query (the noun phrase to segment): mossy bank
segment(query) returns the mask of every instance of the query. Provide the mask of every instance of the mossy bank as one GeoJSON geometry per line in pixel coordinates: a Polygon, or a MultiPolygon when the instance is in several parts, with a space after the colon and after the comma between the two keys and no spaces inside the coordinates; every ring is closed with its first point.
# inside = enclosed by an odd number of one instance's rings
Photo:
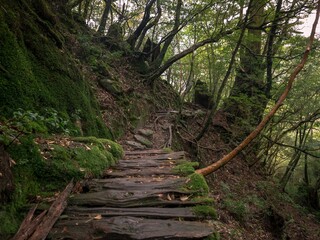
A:
{"type": "Polygon", "coordinates": [[[15,189],[9,202],[1,207],[0,212],[0,239],[6,239],[16,232],[23,217],[30,203],[47,201],[53,194],[61,189],[72,179],[76,181],[85,178],[91,178],[101,176],[104,170],[113,165],[122,157],[123,153],[121,146],[111,140],[92,137],[71,138],[65,137],[43,138],[29,135],[21,138],[19,144],[13,144],[8,149],[11,157],[15,159],[15,165],[13,169],[14,183],[15,189]]]}
{"type": "Polygon", "coordinates": [[[111,136],[107,128],[103,123],[97,102],[94,97],[90,86],[77,66],[69,51],[64,45],[65,38],[62,33],[62,26],[45,1],[30,1],[26,0],[16,1],[3,0],[1,5],[0,12],[0,107],[1,115],[8,118],[12,117],[13,113],[19,109],[28,110],[42,114],[49,108],[54,109],[64,116],[74,124],[77,120],[81,120],[81,127],[84,134],[105,137],[111,136]],[[47,11],[39,10],[40,6],[47,11]]]}

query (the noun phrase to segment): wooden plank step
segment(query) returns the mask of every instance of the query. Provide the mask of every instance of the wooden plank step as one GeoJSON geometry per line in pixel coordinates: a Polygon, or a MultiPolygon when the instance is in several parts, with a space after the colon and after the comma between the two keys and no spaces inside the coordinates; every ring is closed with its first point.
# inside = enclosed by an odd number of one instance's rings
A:
{"type": "Polygon", "coordinates": [[[134,168],[153,167],[154,167],[175,166],[186,162],[187,161],[183,159],[177,160],[148,160],[142,159],[137,161],[133,160],[121,160],[115,167],[115,168],[120,169],[134,168]]]}
{"type": "Polygon", "coordinates": [[[213,228],[207,224],[198,222],[183,221],[152,219],[147,219],[131,217],[114,217],[106,219],[104,218],[90,221],[86,220],[62,220],[58,222],[52,230],[48,238],[52,240],[65,239],[75,239],[79,240],[96,239],[110,239],[114,240],[139,239],[169,239],[174,240],[193,239],[201,239],[213,233],[213,228]]]}
{"type": "Polygon", "coordinates": [[[161,219],[175,218],[192,219],[199,219],[199,217],[194,213],[193,209],[189,207],[179,208],[162,208],[152,207],[130,208],[112,208],[104,207],[96,208],[74,207],[72,206],[67,208],[63,215],[68,215],[68,219],[73,219],[87,217],[87,220],[94,218],[98,215],[104,217],[124,216],[143,217],[161,219]]]}
{"type": "MultiPolygon", "coordinates": [[[[180,152],[175,152],[162,154],[158,154],[149,156],[142,156],[141,159],[148,160],[173,160],[180,159],[185,157],[185,152],[183,151],[178,151],[180,152]]],[[[128,160],[127,158],[126,160],[128,160]]]]}
{"type": "Polygon", "coordinates": [[[94,192],[109,189],[115,190],[132,191],[136,190],[145,191],[155,189],[172,189],[172,190],[180,188],[187,183],[188,178],[182,177],[157,178],[139,178],[135,177],[133,178],[122,178],[100,179],[93,179],[85,184],[86,188],[88,188],[89,192],[94,192]]]}
{"type": "Polygon", "coordinates": [[[168,151],[163,149],[151,149],[149,150],[145,150],[129,151],[125,151],[125,156],[129,156],[130,154],[130,156],[139,155],[151,155],[160,154],[164,154],[168,153],[168,151]]]}
{"type": "Polygon", "coordinates": [[[103,177],[108,178],[126,177],[141,176],[157,176],[170,175],[174,175],[174,173],[172,171],[172,167],[165,166],[160,168],[150,167],[146,167],[138,169],[133,169],[135,168],[129,169],[117,169],[115,166],[113,169],[109,169],[104,172],[103,177]]]}
{"type": "Polygon", "coordinates": [[[109,190],[97,192],[92,192],[80,194],[74,196],[69,199],[69,205],[88,206],[93,206],[98,207],[102,206],[111,207],[138,207],[171,206],[189,206],[204,203],[206,203],[206,200],[202,201],[201,199],[198,201],[189,200],[185,200],[185,198],[194,194],[196,192],[188,191],[177,190],[167,189],[158,189],[154,190],[149,190],[143,191],[139,190],[133,191],[109,190]]]}

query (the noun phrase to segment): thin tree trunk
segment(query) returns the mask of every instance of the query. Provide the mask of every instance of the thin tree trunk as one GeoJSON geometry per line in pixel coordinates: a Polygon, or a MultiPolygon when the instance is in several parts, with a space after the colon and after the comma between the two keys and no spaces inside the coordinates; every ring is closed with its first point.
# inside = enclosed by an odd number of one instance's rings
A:
{"type": "MultiPolygon", "coordinates": [[[[160,19],[162,14],[162,10],[161,7],[160,2],[161,1],[157,0],[157,15],[151,23],[147,24],[147,25],[143,30],[140,36],[138,42],[136,47],[135,45],[135,50],[138,50],[141,46],[144,38],[149,29],[150,29],[155,26],[156,26],[160,19]]],[[[151,49],[151,51],[152,53],[154,49],[151,49]]],[[[152,37],[152,41],[154,41],[153,39],[152,37]]]]}
{"type": "Polygon", "coordinates": [[[203,127],[199,133],[195,138],[196,141],[198,141],[202,138],[209,127],[213,117],[218,107],[219,103],[220,102],[223,90],[224,89],[227,82],[232,71],[233,66],[236,59],[237,54],[243,39],[245,31],[245,27],[244,27],[247,23],[250,9],[252,0],[249,3],[248,9],[244,20],[244,25],[242,29],[238,40],[235,48],[232,54],[230,62],[226,73],[219,89],[217,95],[216,99],[214,100],[208,117],[203,127]]]}
{"type": "Polygon", "coordinates": [[[98,29],[98,33],[103,34],[105,30],[106,26],[106,24],[110,10],[111,10],[112,0],[104,0],[105,2],[105,6],[103,14],[101,18],[100,24],[98,29]]]}
{"type": "Polygon", "coordinates": [[[150,0],[147,4],[145,8],[144,15],[142,20],[137,28],[133,33],[134,34],[130,35],[127,41],[130,44],[131,48],[131,49],[135,49],[136,42],[143,31],[147,25],[151,18],[150,19],[150,14],[153,4],[157,1],[155,0],[150,0]]]}
{"type": "Polygon", "coordinates": [[[287,85],[284,91],[280,97],[277,102],[271,110],[262,120],[258,125],[255,130],[250,133],[238,146],[229,153],[222,158],[216,162],[204,168],[197,170],[196,172],[205,176],[217,170],[226,164],[234,158],[241,151],[254,139],[258,136],[265,126],[274,115],[283,103],[290,91],[293,83],[295,79],[300,72],[303,68],[308,58],[314,39],[315,33],[319,18],[320,10],[320,2],[318,0],[316,17],[314,21],[310,37],[306,49],[304,53],[301,61],[296,67],[292,73],[290,77],[287,85]]]}
{"type": "Polygon", "coordinates": [[[158,68],[161,64],[167,51],[178,30],[180,26],[180,20],[181,14],[182,0],[178,0],[178,2],[176,8],[176,12],[174,26],[169,36],[165,41],[163,46],[158,57],[156,58],[152,64],[152,68],[154,69],[158,68]],[[173,34],[174,32],[175,34],[173,34]]]}

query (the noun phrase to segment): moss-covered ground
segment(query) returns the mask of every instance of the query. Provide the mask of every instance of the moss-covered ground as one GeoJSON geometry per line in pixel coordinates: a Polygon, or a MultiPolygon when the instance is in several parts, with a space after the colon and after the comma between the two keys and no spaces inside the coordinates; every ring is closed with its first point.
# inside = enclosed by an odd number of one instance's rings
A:
{"type": "Polygon", "coordinates": [[[60,190],[72,179],[76,181],[84,178],[99,177],[105,169],[115,164],[119,158],[123,156],[123,151],[120,145],[108,139],[97,138],[93,137],[84,137],[77,139],[73,139],[65,137],[45,138],[38,137],[36,138],[30,135],[21,138],[18,144],[10,145],[8,150],[12,158],[15,159],[16,164],[13,168],[15,190],[10,203],[2,206],[0,212],[0,238],[4,239],[17,231],[19,225],[26,210],[26,204],[42,200],[46,197],[54,195],[54,193],[60,190]]]}
{"type": "Polygon", "coordinates": [[[35,8],[32,1],[22,0],[17,3],[12,1],[4,1],[0,10],[0,107],[1,115],[10,118],[17,109],[30,110],[34,112],[42,113],[48,108],[52,108],[63,114],[72,122],[76,121],[75,117],[81,119],[84,134],[105,137],[111,136],[108,130],[102,120],[97,102],[94,97],[90,86],[79,69],[68,51],[62,43],[64,39],[60,32],[55,20],[54,15],[44,1],[38,1],[37,8],[35,8]],[[42,10],[37,9],[42,5],[42,10]]]}

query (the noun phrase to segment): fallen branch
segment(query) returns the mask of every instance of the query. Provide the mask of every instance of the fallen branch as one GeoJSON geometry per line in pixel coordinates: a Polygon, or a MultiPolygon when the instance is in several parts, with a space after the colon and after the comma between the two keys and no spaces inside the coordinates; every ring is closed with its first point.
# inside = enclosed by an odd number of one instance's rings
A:
{"type": "Polygon", "coordinates": [[[250,133],[239,145],[226,155],[222,158],[216,162],[202,169],[196,170],[197,173],[205,176],[217,170],[226,164],[234,158],[241,151],[254,139],[258,136],[265,126],[274,115],[283,103],[290,91],[292,87],[293,83],[295,79],[299,73],[303,68],[308,58],[314,39],[315,33],[319,18],[320,10],[320,0],[318,1],[316,17],[314,22],[308,44],[302,58],[300,63],[296,67],[290,76],[289,80],[286,87],[284,91],[280,97],[277,102],[266,116],[262,120],[253,132],[250,133]]]}
{"type": "Polygon", "coordinates": [[[44,211],[35,218],[33,220],[35,210],[37,209],[38,204],[37,204],[32,208],[31,208],[27,215],[21,224],[19,229],[18,231],[12,239],[13,240],[25,240],[29,239],[30,235],[34,232],[39,223],[40,222],[41,222],[45,215],[47,211],[46,210],[44,211]]]}
{"type": "Polygon", "coordinates": [[[33,234],[29,239],[30,240],[44,240],[47,236],[54,224],[62,213],[67,205],[67,199],[71,192],[73,188],[74,184],[73,185],[73,180],[71,180],[64,190],[57,198],[53,204],[51,206],[48,211],[46,215],[39,225],[38,225],[33,234]]]}
{"type": "Polygon", "coordinates": [[[71,180],[64,190],[57,198],[51,206],[48,211],[46,210],[34,218],[34,214],[36,209],[38,205],[36,205],[30,210],[25,218],[22,223],[18,231],[12,240],[41,240],[46,238],[52,227],[64,210],[67,204],[67,199],[70,194],[73,187],[73,180],[71,180]]]}

